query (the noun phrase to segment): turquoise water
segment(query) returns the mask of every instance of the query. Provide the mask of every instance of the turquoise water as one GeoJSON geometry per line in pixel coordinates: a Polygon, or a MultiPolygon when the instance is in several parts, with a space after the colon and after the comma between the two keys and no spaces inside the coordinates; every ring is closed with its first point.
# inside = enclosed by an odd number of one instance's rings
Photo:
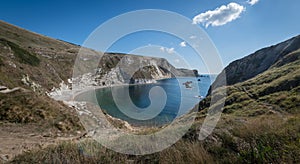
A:
{"type": "Polygon", "coordinates": [[[138,126],[160,126],[172,122],[175,118],[184,114],[188,112],[202,99],[197,96],[205,96],[208,90],[211,83],[211,78],[215,77],[204,76],[206,77],[192,78],[176,78],[160,80],[157,83],[153,84],[133,85],[129,86],[119,86],[113,87],[103,88],[96,90],[96,95],[98,103],[101,109],[106,111],[110,115],[114,117],[119,118],[128,122],[133,125],[138,126]],[[149,119],[145,120],[135,119],[138,117],[133,117],[125,112],[130,110],[135,113],[138,114],[142,112],[148,112],[148,114],[155,114],[154,116],[149,119]],[[155,91],[152,93],[153,98],[153,103],[152,105],[149,97],[149,93],[152,88],[156,88],[159,87],[165,91],[165,95],[155,91]],[[166,103],[165,104],[160,112],[156,114],[150,112],[155,111],[156,105],[162,103],[166,103]],[[192,81],[191,88],[187,87],[182,84],[188,81],[192,81]],[[128,103],[128,99],[124,98],[129,93],[129,100],[133,101],[128,103]],[[164,95],[167,97],[165,102],[164,95]],[[115,105],[117,101],[119,105],[115,105]],[[198,81],[199,78],[202,81],[198,81]],[[133,104],[136,107],[132,107],[133,104]],[[122,108],[120,111],[119,107],[122,108]]]}

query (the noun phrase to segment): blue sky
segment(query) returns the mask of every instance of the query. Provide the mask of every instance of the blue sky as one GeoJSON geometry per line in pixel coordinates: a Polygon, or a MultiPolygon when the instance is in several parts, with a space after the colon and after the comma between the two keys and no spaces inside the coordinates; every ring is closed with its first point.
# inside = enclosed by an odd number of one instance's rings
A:
{"type": "MultiPolygon", "coordinates": [[[[252,0],[252,4],[246,0],[158,0],[124,0],[120,1],[112,0],[78,1],[74,0],[65,1],[53,0],[49,1],[33,0],[12,0],[10,1],[1,2],[0,9],[0,19],[23,28],[55,38],[81,45],[91,33],[100,25],[106,21],[119,15],[131,11],[145,9],[159,9],[166,10],[178,13],[188,18],[202,28],[209,36],[214,43],[220,54],[225,66],[234,60],[238,59],[255,51],[261,48],[275,44],[300,34],[300,15],[299,11],[300,1],[296,0],[252,0]]],[[[158,45],[166,48],[161,50],[167,53],[177,52],[183,55],[193,53],[182,41],[177,38],[163,34],[159,35],[151,32],[145,32],[130,35],[122,39],[110,48],[109,51],[129,53],[134,52],[138,53],[141,47],[149,45],[158,45]]],[[[202,73],[206,71],[199,63],[193,60],[191,67],[199,69],[202,73]]],[[[173,61],[172,64],[177,65],[173,61]]]]}

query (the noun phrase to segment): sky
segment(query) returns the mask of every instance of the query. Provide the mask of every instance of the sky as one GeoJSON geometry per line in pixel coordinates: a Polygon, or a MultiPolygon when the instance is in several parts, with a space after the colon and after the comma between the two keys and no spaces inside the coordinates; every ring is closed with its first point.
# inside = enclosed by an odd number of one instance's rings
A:
{"type": "MultiPolygon", "coordinates": [[[[300,34],[300,15],[299,11],[300,1],[296,0],[191,0],[118,0],[93,0],[89,1],[69,0],[43,0],[12,0],[1,2],[0,9],[0,19],[4,21],[29,30],[51,37],[80,45],[84,45],[86,40],[97,27],[121,14],[138,10],[147,9],[156,9],[165,10],[177,13],[187,18],[192,26],[196,26],[205,32],[215,46],[223,63],[223,67],[235,60],[250,54],[260,49],[280,42],[300,34]]],[[[198,69],[202,74],[207,72],[204,60],[196,57],[196,53],[191,45],[181,38],[164,33],[153,31],[142,31],[125,36],[113,44],[107,51],[154,56],[163,53],[174,66],[183,67],[186,63],[192,68],[198,69]],[[185,64],[179,60],[179,56],[185,59],[185,64]]],[[[144,22],[151,22],[151,20],[145,18],[144,22]]],[[[128,26],[134,26],[129,20],[128,26]]],[[[116,29],[121,29],[124,27],[112,27],[116,29]]],[[[180,25],[177,26],[173,28],[180,28],[180,25]]],[[[91,46],[91,48],[102,50],[91,46]]],[[[217,69],[216,71],[210,73],[218,73],[217,69]]]]}

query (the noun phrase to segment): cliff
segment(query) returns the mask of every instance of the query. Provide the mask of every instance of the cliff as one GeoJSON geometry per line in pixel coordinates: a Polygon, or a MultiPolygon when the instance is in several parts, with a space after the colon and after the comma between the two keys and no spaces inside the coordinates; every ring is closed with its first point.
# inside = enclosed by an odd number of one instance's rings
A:
{"type": "MultiPolygon", "coordinates": [[[[39,88],[38,90],[43,92],[51,90],[54,87],[59,87],[59,85],[62,81],[67,85],[72,77],[75,60],[80,49],[80,46],[43,36],[0,21],[0,66],[1,70],[0,85],[6,86],[10,88],[19,87],[23,87],[29,89],[33,89],[30,83],[25,84],[22,79],[26,77],[39,88]]],[[[145,83],[153,81],[157,79],[168,78],[175,76],[190,76],[193,71],[186,70],[184,71],[178,70],[170,64],[167,60],[162,58],[146,57],[141,56],[116,53],[105,53],[99,64],[98,71],[96,74],[90,75],[81,75],[84,76],[90,76],[89,83],[96,85],[107,85],[123,83],[130,81],[130,83],[145,83]],[[146,66],[137,71],[132,77],[128,77],[125,71],[117,67],[118,63],[129,67],[133,66],[144,65],[146,66]],[[125,60],[120,60],[124,57],[125,60]]],[[[90,49],[88,49],[84,52],[92,54],[104,54],[90,49]]]]}
{"type": "MultiPolygon", "coordinates": [[[[103,86],[103,85],[128,84],[135,84],[150,83],[154,82],[159,79],[176,77],[180,77],[195,76],[194,71],[186,69],[177,69],[173,66],[164,58],[159,58],[140,56],[129,54],[131,55],[116,53],[104,53],[100,61],[99,66],[96,72],[91,74],[89,78],[91,85],[103,86]]],[[[87,81],[85,77],[85,82],[87,81]]],[[[76,81],[77,79],[73,79],[76,81]]]]}
{"type": "MultiPolygon", "coordinates": [[[[57,115],[62,114],[55,122],[66,121],[68,125],[79,127],[77,120],[72,109],[49,98],[46,94],[54,88],[69,89],[73,80],[82,81],[84,85],[107,85],[127,83],[145,83],[154,82],[158,79],[172,77],[176,75],[185,76],[188,71],[182,72],[173,67],[166,59],[114,53],[105,53],[95,74],[84,74],[76,79],[72,79],[74,65],[77,55],[81,48],[80,46],[34,33],[7,23],[0,21],[0,84],[1,88],[7,88],[0,91],[0,121],[16,122],[21,123],[28,123],[45,121],[52,122],[57,115]],[[128,76],[124,71],[117,66],[120,63],[130,67],[142,64],[146,66],[137,71],[132,77],[128,76]],[[69,115],[73,116],[69,120],[64,118],[69,115]]],[[[86,49],[87,55],[94,54],[104,54],[90,49],[86,49]]]]}
{"type": "MultiPolygon", "coordinates": [[[[300,37],[298,36],[278,44],[261,50],[255,53],[233,62],[225,68],[228,85],[219,85],[224,74],[220,74],[214,84],[217,88],[199,103],[197,117],[193,127],[183,140],[187,142],[193,140],[200,143],[219,163],[299,163],[300,145],[298,139],[300,135],[299,131],[300,117],[300,60],[300,37]],[[221,108],[222,114],[217,124],[212,133],[204,140],[199,141],[200,130],[203,126],[203,123],[207,116],[211,115],[221,108]],[[296,145],[292,148],[290,145],[296,145]],[[225,95],[223,91],[227,91],[225,95]]],[[[202,135],[207,131],[203,131],[202,135]]]]}
{"type": "MultiPolygon", "coordinates": [[[[4,138],[8,135],[13,142],[0,142],[0,147],[6,148],[0,150],[0,158],[5,151],[9,158],[25,150],[36,148],[42,144],[46,144],[50,141],[45,141],[44,136],[48,137],[51,142],[60,136],[80,135],[84,130],[74,109],[69,107],[63,103],[50,98],[47,94],[54,88],[68,89],[73,81],[72,77],[74,64],[81,47],[77,45],[54,39],[11,25],[0,20],[0,125],[1,133],[0,138],[4,138]],[[32,143],[29,148],[23,141],[23,138],[32,143]]],[[[105,53],[95,74],[85,74],[80,77],[88,85],[108,85],[122,83],[128,81],[132,83],[142,83],[155,82],[156,79],[167,78],[171,77],[176,74],[184,75],[186,74],[177,70],[164,59],[112,53],[105,53]],[[136,72],[132,78],[129,78],[122,70],[116,67],[123,57],[126,60],[122,60],[126,65],[142,63],[147,66],[136,72]]],[[[103,54],[87,48],[87,53],[96,54],[103,54]]]]}
{"type": "Polygon", "coordinates": [[[226,74],[227,85],[231,85],[248,80],[265,71],[273,67],[286,64],[293,61],[297,59],[297,54],[299,57],[299,53],[294,53],[299,50],[300,46],[300,35],[283,42],[276,45],[259,50],[254,53],[247,56],[241,59],[235,61],[229,64],[216,79],[216,82],[213,84],[217,87],[219,86],[218,81],[220,81],[222,75],[226,74]]]}

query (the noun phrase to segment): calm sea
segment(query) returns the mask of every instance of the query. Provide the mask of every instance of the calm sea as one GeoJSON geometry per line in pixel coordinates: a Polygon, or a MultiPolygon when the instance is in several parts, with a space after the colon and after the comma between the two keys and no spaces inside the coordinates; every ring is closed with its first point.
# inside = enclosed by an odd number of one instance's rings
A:
{"type": "Polygon", "coordinates": [[[133,85],[129,86],[121,86],[104,88],[96,90],[96,95],[100,108],[105,111],[110,115],[114,117],[119,118],[126,121],[131,124],[137,126],[160,126],[172,122],[175,118],[184,114],[188,112],[201,100],[201,96],[205,96],[208,90],[211,83],[215,78],[215,76],[202,76],[204,77],[192,78],[175,78],[160,80],[157,83],[153,84],[133,85]],[[151,102],[149,96],[150,89],[154,87],[159,87],[165,91],[165,94],[156,94],[157,93],[153,92],[153,104],[154,109],[156,104],[162,103],[157,101],[163,101],[166,103],[165,104],[161,111],[154,116],[149,119],[145,120],[136,119],[131,116],[126,116],[128,115],[125,111],[129,111],[133,109],[132,105],[134,105],[134,112],[138,113],[146,110],[150,110],[150,115],[152,110],[151,107],[151,102]],[[133,101],[128,103],[128,99],[123,98],[127,96],[129,92],[129,100],[133,101]],[[183,84],[187,82],[191,82],[188,86],[183,84]],[[117,96],[113,96],[112,92],[117,94],[117,96]],[[163,97],[163,95],[167,96],[166,97],[166,102],[163,97]],[[117,102],[122,105],[116,105],[116,101],[117,102]],[[118,107],[122,107],[121,111],[118,107]]]}

